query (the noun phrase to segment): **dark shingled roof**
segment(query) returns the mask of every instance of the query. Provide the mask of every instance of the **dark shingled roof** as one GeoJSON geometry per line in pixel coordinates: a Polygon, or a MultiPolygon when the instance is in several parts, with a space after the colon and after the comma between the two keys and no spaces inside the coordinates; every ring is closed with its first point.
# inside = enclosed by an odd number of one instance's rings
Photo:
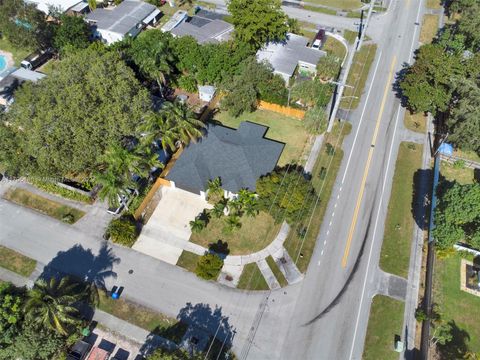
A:
{"type": "Polygon", "coordinates": [[[258,178],[269,173],[274,169],[283,150],[284,144],[264,137],[268,127],[249,122],[242,122],[238,130],[233,129],[219,125],[210,124],[207,128],[204,136],[195,143],[188,145],[167,176],[167,179],[172,180],[179,188],[198,193],[207,189],[208,181],[219,177],[222,182],[222,188],[235,193],[244,188],[254,191],[256,187],[256,182],[258,178]]]}

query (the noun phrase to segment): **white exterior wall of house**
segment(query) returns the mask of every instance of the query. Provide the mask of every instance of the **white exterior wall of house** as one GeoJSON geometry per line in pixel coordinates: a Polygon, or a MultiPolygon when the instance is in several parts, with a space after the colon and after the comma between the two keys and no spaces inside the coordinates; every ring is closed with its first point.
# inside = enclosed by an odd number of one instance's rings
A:
{"type": "Polygon", "coordinates": [[[119,33],[114,32],[107,30],[101,29],[97,29],[94,34],[95,37],[99,39],[103,42],[109,45],[118,41],[120,41],[124,39],[124,35],[119,33]]]}

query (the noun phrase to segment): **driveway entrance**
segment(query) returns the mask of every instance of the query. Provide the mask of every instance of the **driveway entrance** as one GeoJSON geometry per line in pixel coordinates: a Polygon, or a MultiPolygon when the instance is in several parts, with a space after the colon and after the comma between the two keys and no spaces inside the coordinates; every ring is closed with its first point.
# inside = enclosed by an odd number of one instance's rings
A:
{"type": "Polygon", "coordinates": [[[133,248],[138,251],[166,262],[175,265],[184,248],[187,246],[191,233],[189,222],[206,208],[211,208],[211,205],[198,195],[176,188],[166,187],[164,186],[157,190],[161,192],[161,199],[148,222],[143,228],[141,233],[133,248]]]}

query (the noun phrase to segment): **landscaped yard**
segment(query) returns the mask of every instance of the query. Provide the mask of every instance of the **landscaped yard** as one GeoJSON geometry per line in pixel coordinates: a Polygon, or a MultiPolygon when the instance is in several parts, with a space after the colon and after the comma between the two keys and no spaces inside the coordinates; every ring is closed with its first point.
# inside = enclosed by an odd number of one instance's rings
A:
{"type": "Polygon", "coordinates": [[[347,51],[344,45],[338,40],[330,36],[328,36],[326,42],[324,43],[323,50],[337,57],[343,61],[347,51]]]}
{"type": "Polygon", "coordinates": [[[272,256],[271,255],[266,258],[266,261],[275,276],[281,287],[284,287],[288,285],[288,283],[285,277],[275,262],[272,256]]]}
{"type": "Polygon", "coordinates": [[[401,142],[400,146],[395,171],[389,204],[381,253],[380,258],[380,266],[384,271],[398,275],[406,278],[408,274],[409,263],[411,247],[411,242],[413,234],[414,220],[412,212],[412,204],[414,184],[414,176],[416,171],[421,168],[423,147],[422,145],[405,142],[401,142]]]}
{"type": "Polygon", "coordinates": [[[354,44],[355,40],[358,35],[358,32],[356,31],[349,30],[345,30],[343,36],[348,43],[353,44],[354,44]]]}
{"type": "Polygon", "coordinates": [[[6,269],[25,277],[29,277],[34,270],[36,265],[36,261],[17,252],[8,248],[4,247],[0,245],[0,266],[6,269]]]}
{"type": "Polygon", "coordinates": [[[237,288],[241,289],[250,290],[268,290],[269,288],[263,276],[256,263],[250,263],[245,266],[241,275],[237,288]]]}
{"type": "Polygon", "coordinates": [[[462,330],[467,332],[469,338],[465,339],[466,344],[470,350],[477,353],[480,352],[480,297],[475,296],[464,291],[460,290],[460,269],[461,257],[456,253],[452,256],[443,260],[437,258],[435,265],[434,278],[434,291],[433,302],[438,304],[438,308],[442,315],[443,320],[447,322],[453,320],[458,328],[454,333],[453,343],[448,344],[449,348],[453,350],[463,345],[464,343],[459,335],[462,330]]]}
{"type": "Polygon", "coordinates": [[[307,143],[309,135],[305,130],[300,120],[282,115],[274,112],[263,110],[258,110],[251,113],[245,113],[237,118],[231,116],[226,112],[220,112],[215,115],[215,120],[219,121],[226,126],[237,129],[242,121],[248,121],[264,125],[269,127],[265,137],[282,142],[286,144],[279,161],[278,165],[282,166],[292,162],[299,163],[304,163],[310,147],[307,143]]]}
{"type": "Polygon", "coordinates": [[[121,319],[133,324],[178,343],[182,338],[188,326],[179,322],[175,319],[166,316],[151,309],[131,302],[123,298],[114,300],[101,290],[99,293],[100,297],[98,307],[101,310],[111,314],[121,319]]]}
{"type": "Polygon", "coordinates": [[[473,183],[475,180],[474,168],[460,167],[454,164],[449,163],[445,161],[441,161],[440,173],[446,180],[451,181],[457,181],[458,183],[465,184],[473,183]]]}
{"type": "Polygon", "coordinates": [[[405,127],[409,129],[410,130],[421,133],[425,133],[426,129],[426,122],[427,118],[423,113],[411,114],[408,110],[405,112],[404,123],[405,127]]]}
{"type": "Polygon", "coordinates": [[[376,360],[380,359],[385,360],[395,360],[399,358],[399,354],[394,351],[394,343],[396,335],[400,336],[402,330],[404,311],[404,304],[403,302],[384,296],[378,295],[373,298],[368,325],[363,356],[363,360],[376,360]]]}
{"type": "Polygon", "coordinates": [[[8,200],[18,204],[29,208],[67,223],[74,223],[86,214],[82,211],[59,203],[20,188],[11,189],[6,192],[3,197],[8,200]]]}
{"type": "Polygon", "coordinates": [[[244,214],[241,218],[242,227],[229,234],[222,232],[224,226],[226,217],[218,218],[212,217],[205,229],[198,233],[191,233],[190,241],[208,248],[210,244],[215,243],[219,240],[227,243],[230,251],[230,255],[241,255],[253,253],[262,250],[271,243],[278,233],[280,228],[281,224],[275,224],[273,218],[268,214],[264,212],[260,212],[256,217],[250,217],[244,214]]]}
{"type": "Polygon", "coordinates": [[[176,265],[185,269],[191,272],[195,272],[198,260],[200,256],[191,252],[187,251],[184,250],[180,256],[178,260],[176,265]]]}
{"type": "Polygon", "coordinates": [[[319,157],[312,172],[312,182],[318,196],[310,199],[308,205],[313,211],[313,215],[306,220],[304,224],[299,224],[293,227],[284,245],[289,254],[301,272],[306,272],[315,244],[317,235],[321,226],[332,191],[339,168],[343,157],[343,151],[341,148],[344,136],[348,134],[351,130],[351,125],[348,123],[341,123],[335,125],[331,133],[326,134],[319,157]],[[336,148],[333,156],[326,154],[326,146],[327,142],[336,148]],[[301,234],[308,226],[308,231],[303,237],[301,234]]]}
{"type": "Polygon", "coordinates": [[[459,149],[457,149],[454,151],[454,155],[458,157],[460,157],[464,159],[469,160],[480,163],[480,155],[473,151],[463,151],[459,149]]]}
{"type": "Polygon", "coordinates": [[[438,15],[430,14],[425,14],[423,18],[421,30],[419,40],[422,44],[426,44],[431,43],[431,42],[435,36],[438,30],[438,22],[439,18],[438,15]]]}
{"type": "Polygon", "coordinates": [[[346,83],[354,88],[346,87],[344,91],[343,98],[340,103],[340,107],[344,109],[353,109],[357,107],[360,102],[360,99],[364,91],[365,84],[372,64],[375,57],[377,45],[373,44],[362,45],[361,50],[355,54],[353,61],[346,83]]]}
{"type": "Polygon", "coordinates": [[[339,9],[349,10],[352,9],[356,9],[360,8],[364,5],[361,1],[357,0],[311,0],[308,2],[315,3],[321,5],[332,7],[339,9]]]}
{"type": "Polygon", "coordinates": [[[18,48],[12,45],[8,40],[4,38],[0,38],[0,50],[1,50],[12,53],[15,65],[18,66],[23,59],[30,54],[31,50],[30,49],[18,48]]]}

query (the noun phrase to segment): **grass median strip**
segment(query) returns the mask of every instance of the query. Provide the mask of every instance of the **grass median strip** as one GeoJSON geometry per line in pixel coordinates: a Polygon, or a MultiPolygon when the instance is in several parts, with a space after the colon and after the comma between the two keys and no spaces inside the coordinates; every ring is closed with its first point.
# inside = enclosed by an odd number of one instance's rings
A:
{"type": "Polygon", "coordinates": [[[430,14],[425,14],[423,18],[422,25],[420,33],[419,41],[423,44],[430,44],[438,31],[438,27],[439,17],[438,15],[430,14]]]}
{"type": "Polygon", "coordinates": [[[344,109],[355,109],[359,105],[370,70],[370,69],[375,57],[377,46],[374,44],[364,44],[361,49],[354,56],[352,65],[347,78],[346,84],[354,87],[346,87],[344,91],[343,98],[340,103],[340,107],[344,109]]]}
{"type": "Polygon", "coordinates": [[[191,252],[187,251],[184,250],[181,254],[176,264],[176,265],[185,269],[192,272],[195,272],[198,260],[200,256],[191,252]]]}
{"type": "Polygon", "coordinates": [[[408,110],[405,112],[404,123],[405,127],[415,132],[421,133],[425,133],[426,129],[427,118],[423,113],[411,114],[408,110]]]}
{"type": "Polygon", "coordinates": [[[288,285],[288,283],[285,277],[275,262],[272,256],[271,255],[266,258],[266,261],[275,276],[281,287],[284,287],[288,285]]]}
{"type": "Polygon", "coordinates": [[[0,245],[0,266],[6,269],[25,277],[29,277],[34,270],[36,265],[36,261],[19,253],[15,251],[0,245]]]}
{"type": "Polygon", "coordinates": [[[73,224],[85,215],[83,211],[64,205],[41,196],[20,188],[11,189],[6,192],[3,197],[8,200],[20,205],[34,210],[69,224],[73,224]]]}
{"type": "Polygon", "coordinates": [[[404,312],[404,303],[400,301],[383,296],[378,295],[373,298],[368,325],[363,356],[362,359],[367,360],[376,360],[381,359],[383,360],[398,359],[399,355],[394,350],[394,344],[395,336],[401,336],[404,312]]]}
{"type": "Polygon", "coordinates": [[[101,291],[99,293],[99,303],[97,307],[101,310],[121,319],[153,333],[178,343],[186,332],[187,326],[175,319],[138,304],[129,301],[123,298],[115,300],[108,296],[107,292],[101,291]]]}
{"type": "Polygon", "coordinates": [[[237,288],[241,289],[250,290],[268,290],[269,288],[267,283],[256,263],[250,263],[245,265],[238,284],[237,288]]]}
{"type": "Polygon", "coordinates": [[[422,145],[406,142],[401,142],[396,164],[388,210],[383,241],[380,258],[380,266],[384,271],[398,275],[406,278],[408,275],[409,262],[414,223],[414,218],[412,212],[412,204],[417,170],[421,168],[423,148],[422,145]]]}
{"type": "Polygon", "coordinates": [[[308,218],[306,222],[293,226],[284,244],[287,251],[301,272],[305,272],[307,269],[326,210],[343,156],[343,151],[341,148],[343,139],[351,130],[351,124],[347,123],[337,123],[334,127],[331,133],[326,134],[316,163],[312,172],[312,182],[318,196],[318,202],[317,197],[311,198],[309,202],[306,206],[313,210],[313,215],[308,218]],[[327,152],[328,146],[333,146],[335,151],[330,156],[327,152]]]}

